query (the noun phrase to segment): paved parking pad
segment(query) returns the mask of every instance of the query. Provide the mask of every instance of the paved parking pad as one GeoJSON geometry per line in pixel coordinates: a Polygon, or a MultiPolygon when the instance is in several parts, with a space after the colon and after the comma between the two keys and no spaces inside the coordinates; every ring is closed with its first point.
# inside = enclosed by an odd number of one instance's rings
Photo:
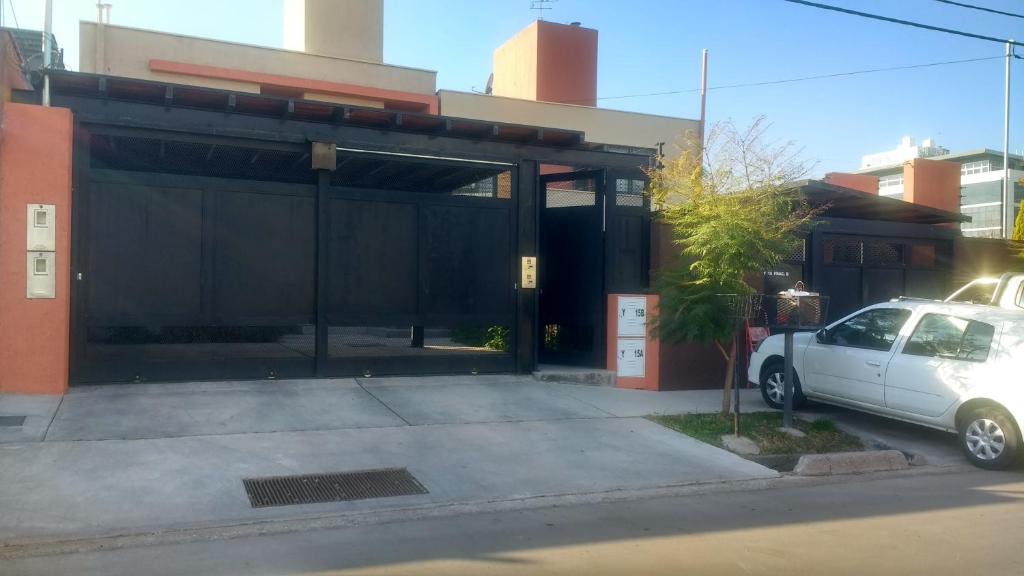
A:
{"type": "Polygon", "coordinates": [[[115,385],[74,388],[66,395],[46,437],[50,441],[162,438],[167,437],[391,426],[404,425],[403,421],[351,379],[126,385],[115,385]]]}
{"type": "Polygon", "coordinates": [[[382,428],[186,437],[127,441],[28,443],[0,445],[0,543],[37,538],[73,537],[241,522],[250,520],[432,504],[515,499],[524,497],[649,488],[690,483],[775,477],[775,472],[637,417],[557,421],[388,427],[382,428]],[[243,478],[360,470],[404,466],[429,490],[429,494],[363,501],[251,509],[241,482],[243,478]]]}

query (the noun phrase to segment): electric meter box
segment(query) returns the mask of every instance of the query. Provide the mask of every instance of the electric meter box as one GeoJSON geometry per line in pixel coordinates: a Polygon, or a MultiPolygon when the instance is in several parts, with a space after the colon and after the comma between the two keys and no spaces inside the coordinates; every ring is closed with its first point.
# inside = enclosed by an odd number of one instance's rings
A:
{"type": "Polygon", "coordinates": [[[55,206],[51,204],[28,204],[27,209],[27,251],[55,251],[56,223],[55,206]]]}
{"type": "Polygon", "coordinates": [[[31,299],[52,299],[56,297],[55,293],[56,281],[55,275],[56,271],[55,252],[27,252],[27,289],[26,298],[31,299]]]}

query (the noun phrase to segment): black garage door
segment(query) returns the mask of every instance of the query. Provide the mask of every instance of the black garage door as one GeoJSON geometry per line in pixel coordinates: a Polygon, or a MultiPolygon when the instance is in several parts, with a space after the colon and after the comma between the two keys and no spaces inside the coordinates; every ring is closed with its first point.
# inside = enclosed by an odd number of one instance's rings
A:
{"type": "Polygon", "coordinates": [[[91,135],[76,167],[84,189],[76,193],[72,346],[72,379],[75,383],[402,373],[511,371],[514,316],[512,172],[507,165],[342,153],[330,182],[318,182],[305,147],[239,145],[234,142],[177,140],[113,133],[91,135]]]}

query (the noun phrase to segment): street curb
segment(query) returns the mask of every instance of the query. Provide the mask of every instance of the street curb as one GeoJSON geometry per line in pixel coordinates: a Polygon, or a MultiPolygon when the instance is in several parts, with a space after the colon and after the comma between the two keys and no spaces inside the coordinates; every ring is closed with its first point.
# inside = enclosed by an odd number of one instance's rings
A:
{"type": "Polygon", "coordinates": [[[906,457],[902,452],[895,450],[875,450],[870,451],[821,454],[813,454],[801,456],[793,472],[800,476],[826,476],[842,474],[861,474],[871,472],[896,471],[910,468],[906,457]]]}
{"type": "Polygon", "coordinates": [[[641,489],[617,490],[590,493],[551,495],[512,499],[440,504],[390,509],[266,519],[250,521],[210,523],[201,525],[173,526],[71,537],[34,538],[17,541],[0,542],[0,560],[8,560],[186,543],[232,539],[369,525],[376,525],[441,518],[470,514],[512,512],[553,507],[598,504],[637,500],[701,495],[797,486],[810,486],[879,480],[900,476],[945,474],[975,469],[970,466],[957,467],[928,467],[850,476],[828,476],[806,477],[787,475],[771,478],[684,484],[641,489]]]}

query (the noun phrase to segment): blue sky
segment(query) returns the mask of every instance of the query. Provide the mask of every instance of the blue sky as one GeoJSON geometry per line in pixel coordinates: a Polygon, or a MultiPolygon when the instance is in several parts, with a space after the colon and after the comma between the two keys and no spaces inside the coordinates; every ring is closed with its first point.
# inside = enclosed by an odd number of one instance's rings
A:
{"type": "MultiPolygon", "coordinates": [[[[556,22],[577,21],[599,30],[599,98],[698,88],[701,48],[710,50],[709,85],[717,86],[894,66],[1003,55],[1002,45],[857,18],[773,0],[558,0],[544,16],[556,22]]],[[[708,102],[708,121],[731,119],[742,125],[761,114],[769,117],[773,139],[795,141],[815,166],[814,173],[856,169],[863,154],[894,148],[901,136],[930,137],[953,151],[984,147],[1001,149],[1003,118],[1003,60],[996,60],[770,86],[710,91],[708,102]]],[[[536,17],[528,0],[385,0],[385,62],[438,70],[438,88],[482,91],[490,70],[492,50],[536,17]]],[[[106,0],[114,3],[111,23],[269,46],[282,45],[281,0],[106,0]]],[[[926,0],[820,0],[824,3],[998,37],[1024,38],[1024,19],[977,12],[926,0]]],[[[695,118],[700,110],[696,92],[675,95],[600,100],[602,107],[695,118]]],[[[72,68],[77,68],[77,20],[95,18],[95,0],[55,0],[55,32],[72,68]]],[[[1016,59],[1010,150],[1024,150],[1024,62],[1016,59]]],[[[42,27],[43,0],[3,0],[6,26],[12,24],[10,1],[22,27],[42,27]]],[[[1024,14],[1023,0],[966,0],[970,3],[1024,14]]]]}

